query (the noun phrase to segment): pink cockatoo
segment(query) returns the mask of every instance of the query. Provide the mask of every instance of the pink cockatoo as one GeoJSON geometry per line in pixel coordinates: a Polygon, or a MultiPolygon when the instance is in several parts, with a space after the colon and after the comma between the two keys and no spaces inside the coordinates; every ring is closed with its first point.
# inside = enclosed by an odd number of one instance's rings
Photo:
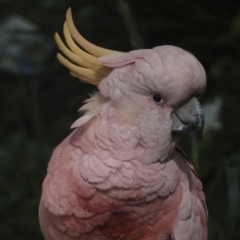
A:
{"type": "Polygon", "coordinates": [[[204,122],[203,113],[198,98],[203,94],[206,84],[206,78],[204,69],[197,59],[190,53],[180,48],[172,46],[161,46],[150,49],[139,50],[123,53],[104,49],[90,43],[78,33],[73,23],[70,9],[69,8],[64,26],[64,34],[67,48],[56,33],[56,41],[60,49],[69,60],[58,53],[58,60],[70,70],[72,75],[98,87],[99,92],[91,96],[79,110],[85,113],[72,125],[73,131],[54,151],[48,166],[47,175],[43,184],[43,189],[39,212],[41,229],[45,240],[176,240],[207,240],[207,212],[202,185],[197,176],[192,165],[186,156],[176,145],[181,132],[186,132],[196,129],[198,134],[202,132],[204,122]],[[77,42],[85,51],[79,48],[77,42]]]}

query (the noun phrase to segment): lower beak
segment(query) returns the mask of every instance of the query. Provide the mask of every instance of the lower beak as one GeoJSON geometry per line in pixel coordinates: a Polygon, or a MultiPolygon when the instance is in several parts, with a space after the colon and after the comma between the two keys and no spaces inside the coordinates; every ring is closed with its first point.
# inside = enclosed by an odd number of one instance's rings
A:
{"type": "Polygon", "coordinates": [[[202,108],[197,98],[195,97],[191,99],[184,105],[172,112],[172,120],[173,124],[172,125],[172,132],[179,133],[177,134],[184,132],[189,132],[193,130],[196,130],[198,138],[200,138],[202,134],[204,125],[204,116],[202,108]]]}

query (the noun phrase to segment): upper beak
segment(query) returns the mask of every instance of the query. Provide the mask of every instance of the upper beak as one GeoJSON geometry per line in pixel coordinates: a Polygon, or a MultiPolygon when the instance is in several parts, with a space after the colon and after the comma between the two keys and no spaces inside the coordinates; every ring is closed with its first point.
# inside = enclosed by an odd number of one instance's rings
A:
{"type": "Polygon", "coordinates": [[[197,98],[195,97],[191,99],[184,105],[172,112],[172,123],[173,121],[172,128],[172,132],[180,133],[183,132],[189,132],[195,129],[197,133],[198,138],[200,138],[202,134],[204,125],[204,116],[202,108],[197,98]]]}

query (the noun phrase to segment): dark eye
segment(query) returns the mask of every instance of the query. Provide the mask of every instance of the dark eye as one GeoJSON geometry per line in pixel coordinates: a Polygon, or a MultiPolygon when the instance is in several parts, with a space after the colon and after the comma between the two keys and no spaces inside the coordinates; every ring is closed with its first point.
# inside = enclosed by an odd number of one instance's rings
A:
{"type": "Polygon", "coordinates": [[[153,94],[153,99],[156,103],[160,103],[162,99],[161,95],[159,94],[153,94]]]}

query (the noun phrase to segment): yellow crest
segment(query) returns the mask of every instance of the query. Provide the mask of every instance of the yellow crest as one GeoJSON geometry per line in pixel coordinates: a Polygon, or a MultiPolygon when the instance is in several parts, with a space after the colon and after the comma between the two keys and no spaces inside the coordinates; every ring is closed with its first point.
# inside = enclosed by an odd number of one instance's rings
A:
{"type": "Polygon", "coordinates": [[[82,36],[77,30],[73,22],[71,10],[69,7],[66,14],[66,20],[63,27],[64,37],[67,45],[65,45],[58,34],[57,32],[55,35],[55,40],[59,48],[62,52],[68,59],[65,58],[62,54],[58,53],[57,56],[58,60],[66,67],[70,70],[71,75],[80,79],[86,82],[94,85],[98,85],[102,79],[108,75],[112,70],[112,68],[107,67],[102,64],[97,58],[103,56],[120,53],[119,52],[99,47],[91,43],[82,37],[82,36]],[[80,45],[84,50],[77,46],[80,45]]]}

